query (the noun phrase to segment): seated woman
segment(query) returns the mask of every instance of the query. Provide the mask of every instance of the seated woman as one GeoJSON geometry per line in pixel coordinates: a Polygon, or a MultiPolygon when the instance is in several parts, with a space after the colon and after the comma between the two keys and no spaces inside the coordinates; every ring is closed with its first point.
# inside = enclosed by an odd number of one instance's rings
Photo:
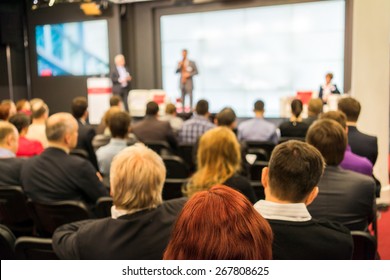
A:
{"type": "Polygon", "coordinates": [[[279,127],[281,135],[281,137],[302,138],[304,138],[309,127],[308,123],[303,122],[302,119],[301,114],[303,110],[303,105],[302,101],[298,99],[294,99],[291,104],[291,109],[292,115],[289,121],[283,122],[279,127]]]}
{"type": "Polygon", "coordinates": [[[243,195],[228,187],[221,185],[215,185],[210,190],[198,192],[190,199],[183,208],[173,229],[171,238],[163,257],[166,260],[266,260],[272,258],[272,243],[273,237],[271,228],[267,221],[258,213],[247,199],[243,195]]]}
{"type": "Polygon", "coordinates": [[[190,197],[200,191],[207,190],[212,186],[218,184],[223,184],[237,190],[243,194],[253,203],[257,202],[257,199],[253,189],[249,181],[244,177],[237,174],[241,166],[241,154],[240,145],[235,135],[232,130],[224,126],[220,126],[207,131],[206,133],[201,136],[197,152],[197,170],[190,179],[188,183],[183,189],[183,193],[190,197]]]}

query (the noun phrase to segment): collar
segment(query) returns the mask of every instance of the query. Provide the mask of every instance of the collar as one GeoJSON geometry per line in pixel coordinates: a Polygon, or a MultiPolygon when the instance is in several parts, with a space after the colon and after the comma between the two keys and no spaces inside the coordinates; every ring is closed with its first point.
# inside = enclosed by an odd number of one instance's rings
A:
{"type": "Polygon", "coordinates": [[[158,207],[156,206],[146,207],[137,209],[127,210],[118,209],[114,204],[111,208],[111,216],[113,219],[117,219],[122,216],[126,215],[130,215],[135,213],[138,212],[149,209],[154,209],[158,207]]]}
{"type": "Polygon", "coordinates": [[[0,148],[0,158],[13,158],[17,156],[11,151],[5,148],[0,148]]]}
{"type": "Polygon", "coordinates": [[[127,145],[127,140],[125,139],[115,138],[111,138],[110,140],[110,144],[114,144],[127,145]]]}
{"type": "Polygon", "coordinates": [[[280,220],[296,222],[303,222],[311,220],[312,218],[306,207],[305,203],[296,203],[282,204],[268,201],[264,200],[260,200],[253,206],[264,218],[272,220],[280,220]]]}

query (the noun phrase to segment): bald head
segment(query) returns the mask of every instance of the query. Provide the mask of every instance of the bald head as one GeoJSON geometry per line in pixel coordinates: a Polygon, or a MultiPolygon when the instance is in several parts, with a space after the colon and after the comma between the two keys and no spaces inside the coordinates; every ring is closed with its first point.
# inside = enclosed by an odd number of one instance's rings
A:
{"type": "Polygon", "coordinates": [[[0,121],[0,147],[7,149],[13,152],[15,154],[18,149],[18,139],[19,137],[18,132],[15,126],[8,122],[4,121],[0,121]]]}
{"type": "Polygon", "coordinates": [[[46,135],[48,140],[51,144],[53,143],[62,145],[70,149],[74,148],[77,144],[78,128],[78,124],[75,118],[71,114],[67,113],[57,113],[48,118],[46,125],[46,135]]]}

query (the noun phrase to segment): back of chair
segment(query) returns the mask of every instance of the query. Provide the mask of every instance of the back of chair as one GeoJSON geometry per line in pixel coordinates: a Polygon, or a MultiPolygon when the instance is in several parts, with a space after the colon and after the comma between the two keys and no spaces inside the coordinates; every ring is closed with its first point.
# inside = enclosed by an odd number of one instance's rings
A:
{"type": "Polygon", "coordinates": [[[111,136],[106,135],[102,134],[98,134],[96,135],[95,135],[92,141],[92,145],[95,151],[95,153],[97,149],[103,146],[108,144],[110,142],[111,136]]]}
{"type": "Polygon", "coordinates": [[[243,143],[244,147],[246,147],[247,152],[245,153],[249,153],[250,150],[263,150],[266,157],[265,161],[267,161],[270,159],[272,152],[275,147],[275,145],[273,142],[265,141],[245,141],[247,142],[243,143]]]}
{"type": "Polygon", "coordinates": [[[53,250],[52,245],[52,239],[48,238],[26,237],[21,237],[16,240],[15,247],[15,254],[17,259],[24,260],[57,260],[59,259],[53,250]]]}
{"type": "Polygon", "coordinates": [[[144,141],[143,143],[148,147],[160,155],[168,155],[172,154],[172,152],[169,144],[165,141],[144,141]]]}
{"type": "Polygon", "coordinates": [[[250,180],[250,181],[254,181],[259,182],[261,181],[262,172],[263,168],[268,166],[268,162],[266,161],[256,161],[251,165],[249,166],[250,180]]]}
{"type": "Polygon", "coordinates": [[[51,237],[55,230],[61,225],[81,220],[89,219],[90,215],[89,211],[87,207],[83,202],[77,201],[69,201],[47,202],[40,202],[30,200],[29,199],[27,203],[31,214],[33,218],[39,234],[46,237],[51,237]]]}
{"type": "Polygon", "coordinates": [[[12,232],[7,226],[0,224],[0,259],[3,260],[10,260],[15,259],[14,249],[15,241],[15,237],[12,232]]]}
{"type": "Polygon", "coordinates": [[[17,235],[23,234],[25,235],[32,234],[33,230],[33,222],[29,215],[26,202],[27,200],[22,187],[18,186],[0,186],[0,222],[6,225],[17,235]]]}
{"type": "Polygon", "coordinates": [[[164,162],[167,172],[166,178],[171,179],[185,179],[189,177],[190,173],[189,169],[187,165],[180,157],[176,156],[168,156],[165,155],[161,156],[164,162]]]}
{"type": "Polygon", "coordinates": [[[181,157],[188,166],[191,172],[195,170],[194,149],[194,145],[192,144],[179,144],[178,151],[179,156],[181,157]]]}
{"type": "Polygon", "coordinates": [[[89,159],[89,156],[87,151],[83,149],[75,148],[77,149],[73,149],[70,151],[70,155],[73,155],[78,156],[85,159],[89,159]]]}
{"type": "Polygon", "coordinates": [[[376,238],[369,233],[364,231],[351,231],[351,236],[352,234],[354,244],[353,259],[356,260],[375,260],[377,256],[377,242],[376,238]]]}
{"type": "Polygon", "coordinates": [[[286,142],[290,140],[295,140],[305,142],[305,138],[303,137],[280,137],[278,143],[279,144],[286,142]]]}
{"type": "Polygon", "coordinates": [[[164,183],[162,194],[163,200],[168,200],[183,197],[182,188],[183,185],[186,184],[188,179],[169,179],[167,178],[164,183]]]}
{"type": "Polygon", "coordinates": [[[97,200],[95,210],[96,216],[99,218],[103,218],[110,217],[111,215],[111,208],[113,205],[113,199],[110,197],[102,197],[97,200]]]}

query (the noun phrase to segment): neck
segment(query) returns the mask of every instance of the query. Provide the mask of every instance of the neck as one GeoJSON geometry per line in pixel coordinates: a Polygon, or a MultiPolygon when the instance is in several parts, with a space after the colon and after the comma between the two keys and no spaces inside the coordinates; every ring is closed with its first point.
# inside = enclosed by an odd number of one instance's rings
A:
{"type": "Polygon", "coordinates": [[[49,142],[49,145],[48,146],[53,148],[57,148],[62,150],[66,152],[68,155],[70,152],[69,146],[68,148],[65,144],[53,142],[49,142]]]}
{"type": "Polygon", "coordinates": [[[264,114],[264,112],[260,111],[255,111],[255,117],[259,118],[263,118],[264,114]]]}
{"type": "Polygon", "coordinates": [[[357,124],[358,123],[354,122],[347,121],[347,126],[356,126],[357,124]]]}
{"type": "Polygon", "coordinates": [[[302,121],[302,117],[301,116],[297,117],[296,116],[292,116],[291,118],[290,116],[290,121],[293,122],[301,122],[302,121]]]}
{"type": "Polygon", "coordinates": [[[45,124],[45,121],[47,121],[43,118],[39,118],[37,119],[33,119],[32,123],[35,124],[45,124]]]}

